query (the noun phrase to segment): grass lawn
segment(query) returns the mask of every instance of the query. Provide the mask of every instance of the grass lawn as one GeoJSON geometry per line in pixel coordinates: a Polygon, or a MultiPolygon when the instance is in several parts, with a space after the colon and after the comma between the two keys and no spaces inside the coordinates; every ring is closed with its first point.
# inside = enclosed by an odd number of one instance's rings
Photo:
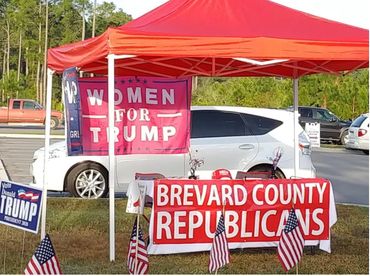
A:
{"type": "MultiPolygon", "coordinates": [[[[73,198],[49,198],[48,202],[47,219],[47,232],[50,236],[64,274],[127,274],[126,257],[128,244],[134,220],[134,215],[125,213],[126,199],[116,199],[116,259],[114,263],[109,262],[109,204],[108,199],[93,200],[84,200],[73,198]]],[[[337,205],[338,222],[332,227],[332,253],[329,254],[316,248],[312,251],[309,247],[305,248],[302,261],[299,266],[299,274],[369,274],[369,208],[337,205]]],[[[36,235],[16,229],[0,225],[0,274],[22,274],[26,264],[32,255],[39,241],[40,235],[36,235]]],[[[231,250],[231,263],[225,267],[219,270],[218,274],[285,274],[278,260],[275,247],[265,249],[245,249],[231,250]]],[[[208,274],[208,268],[209,252],[169,255],[157,255],[149,256],[149,274],[208,274]]],[[[143,224],[144,235],[148,233],[143,224]]],[[[295,268],[288,273],[295,274],[295,268]]]]}

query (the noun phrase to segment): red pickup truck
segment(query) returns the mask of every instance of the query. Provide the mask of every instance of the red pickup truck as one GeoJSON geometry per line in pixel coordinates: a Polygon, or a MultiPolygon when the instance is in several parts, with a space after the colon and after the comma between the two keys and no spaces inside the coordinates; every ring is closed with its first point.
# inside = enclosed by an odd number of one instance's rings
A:
{"type": "MultiPolygon", "coordinates": [[[[0,107],[0,123],[5,123],[12,124],[10,123],[25,124],[45,124],[46,112],[40,104],[33,100],[27,99],[10,99],[8,103],[8,107],[0,107]]],[[[63,121],[64,116],[62,112],[56,111],[51,111],[51,128],[54,129],[61,125],[63,121]]]]}

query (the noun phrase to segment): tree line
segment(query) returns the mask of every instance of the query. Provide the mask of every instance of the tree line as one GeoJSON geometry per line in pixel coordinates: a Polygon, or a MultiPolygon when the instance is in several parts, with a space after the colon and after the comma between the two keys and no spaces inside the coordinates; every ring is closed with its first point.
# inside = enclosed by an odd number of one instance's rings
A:
{"type": "MultiPolygon", "coordinates": [[[[46,54],[48,48],[54,47],[100,35],[109,27],[117,27],[129,21],[133,18],[116,7],[113,3],[105,2],[97,4],[96,0],[92,1],[88,0],[0,0],[0,54],[0,104],[6,104],[8,98],[33,98],[43,104],[45,100],[46,74],[46,54]]],[[[55,81],[57,87],[52,87],[59,93],[55,93],[54,106],[60,102],[60,81],[55,81]]]]}
{"type": "MultiPolygon", "coordinates": [[[[293,105],[293,83],[292,79],[282,78],[270,78],[247,77],[243,78],[202,78],[198,79],[198,85],[193,94],[192,105],[230,105],[256,107],[277,108],[285,108],[293,105]]],[[[352,119],[363,113],[367,113],[369,105],[369,69],[364,69],[343,75],[318,74],[306,76],[299,79],[299,105],[308,106],[315,106],[327,108],[342,119],[352,119]]]]}
{"type": "MultiPolygon", "coordinates": [[[[1,28],[0,37],[0,105],[6,105],[7,98],[28,98],[35,99],[43,105],[45,101],[46,71],[46,52],[48,48],[82,40],[99,35],[109,27],[119,26],[133,19],[112,3],[106,2],[97,5],[96,0],[0,0],[0,24],[1,28]]],[[[260,107],[285,108],[293,104],[292,80],[283,78],[198,78],[197,86],[193,94],[192,105],[230,105],[260,107]]],[[[346,75],[326,75],[322,74],[302,77],[299,81],[299,105],[312,105],[326,107],[342,118],[353,118],[362,113],[368,112],[369,94],[368,83],[369,73],[366,68],[346,75]]],[[[53,86],[53,107],[61,110],[61,83],[60,76],[54,76],[53,86]]]]}

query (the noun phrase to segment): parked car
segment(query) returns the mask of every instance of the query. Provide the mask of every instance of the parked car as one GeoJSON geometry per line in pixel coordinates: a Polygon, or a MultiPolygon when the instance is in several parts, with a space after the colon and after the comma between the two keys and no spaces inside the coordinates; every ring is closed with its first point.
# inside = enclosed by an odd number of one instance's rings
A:
{"type": "MultiPolygon", "coordinates": [[[[196,174],[202,179],[210,179],[213,171],[220,168],[229,169],[234,179],[238,171],[250,172],[255,171],[271,171],[273,154],[276,148],[281,148],[283,153],[276,170],[276,177],[281,178],[290,178],[294,176],[294,156],[293,113],[285,110],[233,107],[193,107],[191,113],[191,146],[190,151],[192,158],[202,159],[205,163],[197,169],[196,174]]],[[[53,178],[48,183],[48,189],[58,191],[69,191],[75,196],[86,198],[100,198],[108,193],[108,169],[109,165],[107,156],[67,156],[66,141],[51,144],[50,151],[50,159],[48,163],[48,174],[53,178]]],[[[116,156],[117,172],[117,184],[115,188],[117,192],[125,192],[130,182],[134,179],[135,173],[160,173],[168,177],[188,177],[190,154],[185,154],[137,154],[116,156]]],[[[311,151],[309,139],[301,127],[300,129],[299,140],[299,159],[300,165],[297,177],[316,177],[316,171],[311,160],[311,151]]],[[[40,148],[34,153],[31,174],[33,178],[33,185],[42,186],[43,180],[43,169],[44,149],[40,148]]]]}
{"type": "MultiPolygon", "coordinates": [[[[339,144],[345,145],[348,140],[348,129],[352,122],[348,120],[342,120],[340,119],[330,111],[328,109],[317,107],[303,106],[299,106],[298,111],[300,115],[299,118],[299,122],[304,129],[306,123],[320,123],[320,140],[323,142],[333,142],[339,144]]],[[[288,110],[294,110],[290,106],[288,110]]]]}
{"type": "MultiPolygon", "coordinates": [[[[9,99],[7,107],[0,107],[0,123],[17,124],[45,124],[46,112],[41,105],[37,102],[33,100],[27,99],[9,99]]],[[[51,111],[51,128],[54,129],[61,125],[64,119],[64,113],[57,111],[51,111]]]]}
{"type": "Polygon", "coordinates": [[[352,149],[356,149],[361,150],[367,154],[369,154],[369,121],[370,123],[369,117],[369,113],[365,113],[367,114],[362,114],[355,119],[352,123],[349,129],[348,141],[346,145],[347,148],[352,149]]]}

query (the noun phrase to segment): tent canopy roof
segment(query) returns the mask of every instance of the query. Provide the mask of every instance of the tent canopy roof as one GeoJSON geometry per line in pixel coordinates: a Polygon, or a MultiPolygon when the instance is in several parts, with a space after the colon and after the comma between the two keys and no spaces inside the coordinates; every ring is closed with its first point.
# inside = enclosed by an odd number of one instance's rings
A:
{"type": "Polygon", "coordinates": [[[326,72],[330,73],[368,67],[368,55],[369,35],[367,30],[328,20],[295,10],[267,0],[171,0],[139,18],[117,28],[110,28],[100,36],[48,50],[48,67],[59,72],[74,65],[84,71],[99,74],[107,74],[107,54],[123,55],[121,59],[115,61],[115,75],[137,75],[175,77],[194,75],[209,76],[275,76],[296,77],[313,73],[326,72]]]}

